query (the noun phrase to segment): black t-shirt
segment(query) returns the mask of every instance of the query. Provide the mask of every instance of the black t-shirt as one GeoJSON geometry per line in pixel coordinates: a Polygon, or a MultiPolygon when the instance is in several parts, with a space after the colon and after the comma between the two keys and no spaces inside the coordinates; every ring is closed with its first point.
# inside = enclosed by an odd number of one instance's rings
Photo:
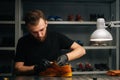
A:
{"type": "Polygon", "coordinates": [[[63,35],[59,33],[53,32],[47,32],[47,36],[44,42],[41,42],[36,39],[31,35],[29,34],[24,36],[18,40],[18,42],[16,50],[16,56],[15,61],[18,62],[24,62],[26,66],[27,65],[30,65],[39,64],[40,60],[43,59],[47,59],[51,61],[55,61],[53,60],[57,59],[57,57],[61,55],[61,49],[69,49],[71,45],[72,45],[74,41],[63,35]]]}

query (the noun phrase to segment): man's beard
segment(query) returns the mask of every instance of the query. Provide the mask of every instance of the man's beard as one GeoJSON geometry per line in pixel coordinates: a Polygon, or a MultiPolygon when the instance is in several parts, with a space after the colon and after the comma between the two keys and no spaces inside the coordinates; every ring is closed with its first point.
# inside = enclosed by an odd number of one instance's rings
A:
{"type": "Polygon", "coordinates": [[[41,42],[44,42],[46,38],[46,34],[44,37],[40,37],[36,38],[41,42]]]}

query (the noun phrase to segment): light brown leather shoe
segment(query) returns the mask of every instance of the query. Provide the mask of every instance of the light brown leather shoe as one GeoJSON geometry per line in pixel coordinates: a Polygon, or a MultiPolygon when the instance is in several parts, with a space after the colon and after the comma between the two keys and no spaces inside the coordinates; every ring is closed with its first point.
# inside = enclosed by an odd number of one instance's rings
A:
{"type": "Polygon", "coordinates": [[[63,66],[60,66],[55,63],[53,63],[50,68],[49,68],[45,71],[44,72],[40,72],[40,74],[38,75],[43,76],[51,76],[49,77],[55,76],[68,77],[72,76],[72,72],[71,65],[68,64],[63,66]]]}

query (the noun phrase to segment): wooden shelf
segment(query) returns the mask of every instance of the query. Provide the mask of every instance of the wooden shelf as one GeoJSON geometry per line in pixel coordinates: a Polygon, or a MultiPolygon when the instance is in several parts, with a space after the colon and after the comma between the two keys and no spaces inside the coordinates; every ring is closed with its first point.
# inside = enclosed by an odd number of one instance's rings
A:
{"type": "MultiPolygon", "coordinates": [[[[95,22],[91,21],[48,21],[48,24],[55,24],[53,25],[58,24],[63,24],[61,25],[65,24],[69,24],[67,25],[72,24],[77,24],[81,25],[79,24],[84,25],[96,25],[96,22],[94,21],[95,22]]],[[[25,24],[25,22],[23,21],[20,22],[23,24],[25,24]]]]}
{"type": "Polygon", "coordinates": [[[116,46],[84,46],[85,49],[116,49],[116,46]]]}
{"type": "Polygon", "coordinates": [[[107,71],[86,71],[80,72],[76,71],[74,72],[73,70],[72,74],[74,75],[87,74],[106,74],[107,71]]]}
{"type": "Polygon", "coordinates": [[[0,21],[0,24],[15,24],[15,21],[0,21]]]}
{"type": "Polygon", "coordinates": [[[12,76],[12,73],[0,73],[0,76],[12,76]]]}
{"type": "Polygon", "coordinates": [[[0,47],[0,50],[15,50],[15,47],[0,47]]]}

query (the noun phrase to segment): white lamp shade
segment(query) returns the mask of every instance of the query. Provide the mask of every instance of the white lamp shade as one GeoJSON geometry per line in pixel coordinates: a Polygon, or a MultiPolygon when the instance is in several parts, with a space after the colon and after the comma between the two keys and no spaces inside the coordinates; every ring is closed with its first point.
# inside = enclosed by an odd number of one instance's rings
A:
{"type": "Polygon", "coordinates": [[[112,36],[105,28],[108,26],[105,26],[105,22],[104,18],[98,18],[97,21],[97,30],[95,30],[92,34],[90,38],[90,41],[109,41],[113,40],[112,36]]]}
{"type": "Polygon", "coordinates": [[[90,41],[109,41],[113,40],[112,35],[105,29],[97,29],[97,30],[93,32],[90,38],[90,41]]]}

